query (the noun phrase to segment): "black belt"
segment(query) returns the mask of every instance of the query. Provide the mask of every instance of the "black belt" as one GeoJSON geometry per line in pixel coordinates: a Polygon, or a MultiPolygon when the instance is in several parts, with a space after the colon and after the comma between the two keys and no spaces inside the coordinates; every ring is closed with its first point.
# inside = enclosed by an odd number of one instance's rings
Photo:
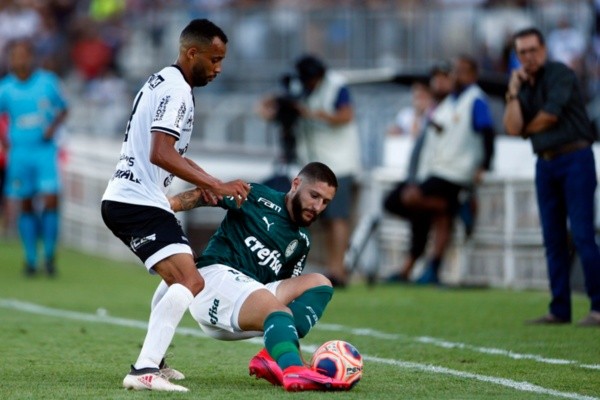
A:
{"type": "Polygon", "coordinates": [[[544,160],[549,161],[554,159],[559,156],[579,150],[590,146],[589,142],[585,140],[577,140],[552,149],[540,151],[537,156],[544,160]]]}

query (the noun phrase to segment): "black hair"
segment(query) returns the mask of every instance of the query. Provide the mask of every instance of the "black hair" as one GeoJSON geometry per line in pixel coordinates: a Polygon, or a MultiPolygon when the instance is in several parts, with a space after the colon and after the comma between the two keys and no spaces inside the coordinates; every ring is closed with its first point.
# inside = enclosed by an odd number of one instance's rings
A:
{"type": "Polygon", "coordinates": [[[541,31],[537,28],[533,27],[529,27],[529,28],[522,29],[513,34],[513,46],[517,39],[527,36],[534,35],[538,38],[539,43],[543,46],[545,46],[545,40],[544,36],[541,31]]]}
{"type": "Polygon", "coordinates": [[[477,74],[478,72],[478,64],[476,59],[470,55],[465,53],[462,53],[457,56],[457,60],[461,62],[463,62],[467,64],[471,70],[472,73],[477,74]]]}
{"type": "Polygon", "coordinates": [[[18,46],[25,46],[29,52],[33,54],[34,52],[34,45],[31,39],[27,38],[17,38],[11,40],[6,43],[5,48],[6,53],[9,54],[13,49],[14,48],[18,46]]]}
{"type": "Polygon", "coordinates": [[[303,82],[316,78],[320,78],[323,77],[327,69],[325,65],[321,60],[316,57],[312,55],[304,55],[297,60],[295,66],[299,79],[303,82]]]}
{"type": "Polygon", "coordinates": [[[184,43],[189,41],[198,42],[205,44],[211,43],[214,38],[218,37],[225,45],[228,41],[226,34],[215,24],[207,19],[193,19],[182,31],[180,37],[180,43],[184,43]]]}
{"type": "Polygon", "coordinates": [[[304,177],[311,181],[323,182],[334,188],[338,189],[338,182],[336,176],[332,170],[326,165],[322,163],[318,162],[310,162],[304,166],[298,174],[298,176],[304,177]]]}
{"type": "Polygon", "coordinates": [[[433,76],[438,74],[449,75],[451,71],[452,67],[450,61],[446,60],[443,60],[433,65],[430,69],[429,73],[430,77],[434,77],[433,76]]]}

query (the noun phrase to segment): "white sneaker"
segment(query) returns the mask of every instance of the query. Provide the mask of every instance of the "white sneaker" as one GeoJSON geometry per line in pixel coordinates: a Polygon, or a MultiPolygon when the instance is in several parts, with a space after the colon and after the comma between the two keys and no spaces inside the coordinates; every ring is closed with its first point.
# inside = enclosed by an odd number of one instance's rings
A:
{"type": "Polygon", "coordinates": [[[170,367],[166,362],[165,358],[163,358],[158,366],[162,375],[166,377],[167,379],[172,380],[181,380],[185,379],[185,375],[181,372],[175,369],[171,368],[170,367]]]}
{"type": "Polygon", "coordinates": [[[185,379],[185,375],[181,372],[166,365],[161,368],[160,369],[160,373],[169,380],[181,380],[185,379]]]}
{"type": "Polygon", "coordinates": [[[154,368],[147,368],[136,370],[132,367],[131,373],[127,374],[123,381],[123,387],[132,390],[144,390],[165,391],[184,392],[188,392],[188,389],[182,386],[171,383],[165,376],[163,376],[159,370],[154,368]]]}

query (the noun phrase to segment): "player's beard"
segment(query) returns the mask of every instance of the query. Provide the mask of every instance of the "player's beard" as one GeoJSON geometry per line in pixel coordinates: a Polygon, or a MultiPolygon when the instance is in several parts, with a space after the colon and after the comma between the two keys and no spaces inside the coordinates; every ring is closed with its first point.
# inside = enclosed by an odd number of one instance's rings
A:
{"type": "Polygon", "coordinates": [[[309,220],[305,220],[302,215],[304,210],[298,192],[292,198],[292,215],[296,224],[301,227],[306,227],[311,225],[316,219],[318,215],[316,214],[309,220]]]}
{"type": "Polygon", "coordinates": [[[197,65],[192,68],[192,75],[193,87],[202,87],[207,85],[210,81],[205,69],[201,66],[197,65]]]}

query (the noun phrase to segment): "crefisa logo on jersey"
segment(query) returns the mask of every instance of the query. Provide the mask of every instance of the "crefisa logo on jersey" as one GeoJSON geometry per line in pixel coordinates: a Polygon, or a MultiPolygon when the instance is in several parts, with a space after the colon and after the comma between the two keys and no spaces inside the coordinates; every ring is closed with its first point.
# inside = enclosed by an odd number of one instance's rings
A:
{"type": "Polygon", "coordinates": [[[293,254],[296,249],[298,245],[298,240],[295,239],[291,242],[290,242],[286,248],[285,253],[285,257],[288,258],[293,254]]]}

